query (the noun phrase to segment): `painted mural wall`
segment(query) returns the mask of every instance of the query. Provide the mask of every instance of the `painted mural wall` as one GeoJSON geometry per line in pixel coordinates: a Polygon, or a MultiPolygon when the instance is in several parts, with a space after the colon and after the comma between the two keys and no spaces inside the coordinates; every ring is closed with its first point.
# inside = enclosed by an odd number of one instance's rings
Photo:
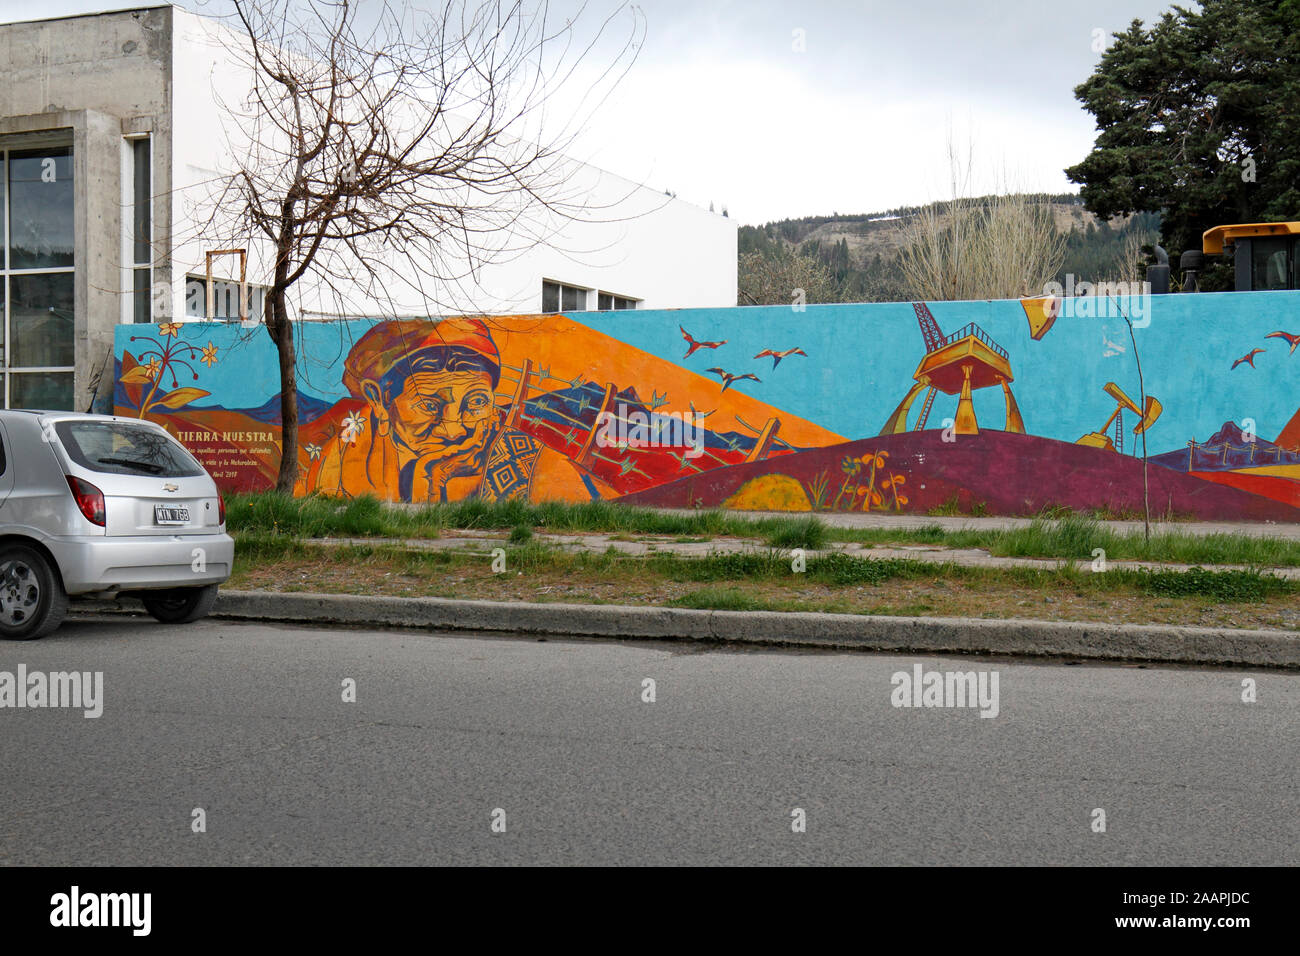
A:
{"type": "MultiPolygon", "coordinates": [[[[307,323],[299,331],[299,492],[411,501],[605,499],[647,505],[775,510],[1032,515],[1056,506],[1126,516],[1141,511],[1145,439],[1152,506],[1157,513],[1222,520],[1300,521],[1300,292],[1185,295],[576,313],[565,315],[307,323]]],[[[274,348],[263,331],[224,324],[119,325],[115,413],[157,420],[197,455],[227,491],[271,486],[280,454],[278,376],[274,348]]]]}

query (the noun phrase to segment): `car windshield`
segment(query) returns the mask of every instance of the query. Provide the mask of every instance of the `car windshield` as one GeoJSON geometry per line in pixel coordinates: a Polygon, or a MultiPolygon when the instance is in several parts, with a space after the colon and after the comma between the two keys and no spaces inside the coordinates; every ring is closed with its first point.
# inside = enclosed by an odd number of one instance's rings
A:
{"type": "Polygon", "coordinates": [[[73,460],[82,467],[102,473],[159,477],[189,477],[203,475],[204,470],[181,445],[159,430],[123,422],[83,420],[66,420],[55,423],[55,430],[63,446],[73,460]]]}

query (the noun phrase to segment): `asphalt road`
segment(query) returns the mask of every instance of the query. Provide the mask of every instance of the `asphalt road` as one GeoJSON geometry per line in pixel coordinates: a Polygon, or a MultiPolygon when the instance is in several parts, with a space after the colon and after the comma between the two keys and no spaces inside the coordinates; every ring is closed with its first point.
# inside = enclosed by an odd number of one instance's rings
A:
{"type": "Polygon", "coordinates": [[[0,708],[0,864],[289,864],[852,863],[879,864],[1300,864],[1300,799],[1296,788],[1300,732],[1300,674],[1024,663],[972,658],[725,650],[673,644],[624,644],[268,626],[211,621],[170,629],[143,619],[73,618],[57,634],[36,643],[0,643],[0,671],[103,671],[103,715],[89,720],[78,710],[0,708]],[[983,719],[972,709],[892,707],[891,674],[925,669],[998,671],[999,716],[983,719]],[[1245,677],[1257,681],[1257,703],[1240,701],[1245,677]],[[793,809],[806,812],[806,832],[792,832],[793,809]],[[191,831],[195,807],[206,814],[206,833],[191,831]],[[1106,813],[1106,833],[1092,832],[1095,807],[1106,813]],[[343,702],[343,681],[356,680],[356,703],[343,702]],[[491,832],[496,808],[505,810],[505,833],[491,832]],[[654,703],[641,700],[646,677],[656,681],[654,703]]]}

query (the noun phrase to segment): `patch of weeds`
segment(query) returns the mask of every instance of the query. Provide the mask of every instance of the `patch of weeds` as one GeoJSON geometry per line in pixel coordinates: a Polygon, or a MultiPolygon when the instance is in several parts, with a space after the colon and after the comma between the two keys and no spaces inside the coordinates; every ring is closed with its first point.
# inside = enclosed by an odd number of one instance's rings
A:
{"type": "Polygon", "coordinates": [[[1066,506],[1049,504],[1044,506],[1035,517],[1040,520],[1045,521],[1056,521],[1077,515],[1073,509],[1066,506]]]}
{"type": "Polygon", "coordinates": [[[932,516],[960,516],[962,513],[958,496],[954,494],[941,504],[932,508],[927,511],[927,515],[932,516]]]}
{"type": "Polygon", "coordinates": [[[828,539],[828,529],[824,522],[814,516],[790,520],[773,531],[766,537],[766,542],[770,547],[790,549],[818,550],[824,547],[828,539]]]}
{"type": "Polygon", "coordinates": [[[742,579],[751,577],[768,578],[792,574],[789,557],[781,551],[769,549],[740,552],[716,553],[694,558],[679,556],[669,552],[653,553],[644,558],[650,570],[675,580],[699,582],[742,579]]]}
{"type": "Polygon", "coordinates": [[[1274,576],[1246,570],[1209,570],[1198,566],[1184,571],[1156,571],[1138,568],[1134,581],[1137,587],[1146,593],[1163,597],[1205,597],[1220,603],[1245,603],[1261,600],[1273,595],[1291,593],[1296,590],[1293,582],[1274,576]]]}
{"type": "Polygon", "coordinates": [[[1009,529],[1002,534],[993,547],[993,553],[1006,556],[1051,556],[1073,559],[1090,558],[1093,550],[1099,547],[1113,553],[1112,532],[1103,528],[1095,518],[1068,511],[1063,517],[1056,519],[1037,517],[1027,526],[1009,529]]]}
{"type": "Polygon", "coordinates": [[[928,564],[904,559],[876,559],[856,558],[837,553],[808,560],[806,573],[809,579],[824,584],[840,586],[865,584],[876,585],[897,577],[914,577],[922,570],[932,576],[942,575],[945,565],[928,564]]]}

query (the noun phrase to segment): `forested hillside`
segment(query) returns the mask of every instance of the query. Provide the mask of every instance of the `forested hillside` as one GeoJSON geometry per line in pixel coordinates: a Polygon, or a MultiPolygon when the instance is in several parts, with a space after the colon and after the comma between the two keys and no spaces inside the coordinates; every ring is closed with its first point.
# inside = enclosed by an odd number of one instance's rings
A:
{"type": "MultiPolygon", "coordinates": [[[[788,302],[791,282],[796,278],[811,302],[844,301],[892,301],[912,298],[897,260],[900,248],[907,242],[907,222],[929,207],[905,207],[867,214],[814,216],[739,228],[740,304],[754,304],[758,301],[788,302]]],[[[1063,284],[1068,273],[1078,282],[1129,279],[1140,265],[1130,261],[1140,246],[1155,243],[1160,227],[1159,215],[1144,213],[1104,222],[1087,211],[1076,194],[1033,197],[1049,208],[1055,228],[1065,238],[1065,257],[1057,277],[1063,284]]],[[[935,205],[942,218],[947,204],[940,203],[935,205]]]]}

